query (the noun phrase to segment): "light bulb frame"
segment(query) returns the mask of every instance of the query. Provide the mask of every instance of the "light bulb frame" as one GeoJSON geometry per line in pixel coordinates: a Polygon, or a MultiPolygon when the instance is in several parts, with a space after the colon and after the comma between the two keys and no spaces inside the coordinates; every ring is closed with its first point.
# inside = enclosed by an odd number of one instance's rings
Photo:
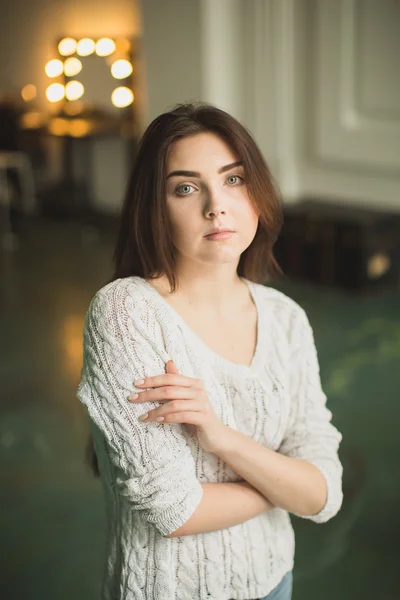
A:
{"type": "Polygon", "coordinates": [[[47,62],[53,59],[60,60],[64,67],[60,75],[49,78],[49,84],[61,84],[64,89],[64,96],[56,102],[48,101],[50,123],[57,119],[70,124],[69,126],[64,128],[58,127],[53,132],[49,126],[49,132],[55,135],[78,137],[85,137],[97,132],[117,131],[122,132],[126,138],[136,134],[135,114],[136,62],[138,54],[138,43],[136,39],[125,36],[113,36],[101,35],[94,37],[87,35],[76,37],[66,35],[56,39],[54,55],[47,62]],[[108,110],[105,102],[100,100],[98,104],[85,101],[85,92],[77,99],[69,99],[65,88],[69,82],[76,81],[85,87],[85,79],[79,76],[94,63],[88,60],[85,65],[85,59],[94,57],[107,64],[112,90],[108,99],[110,109],[108,110]],[[132,93],[133,100],[130,104],[120,107],[115,105],[112,100],[115,89],[121,87],[128,88],[132,93]],[[117,79],[112,74],[112,64],[121,59],[129,61],[132,66],[132,71],[125,78],[117,79]],[[114,51],[107,54],[97,54],[96,49],[98,41],[105,38],[111,39],[115,45],[114,51]],[[81,40],[88,38],[94,41],[95,47],[94,53],[83,55],[78,54],[78,45],[81,40]],[[66,75],[65,70],[65,63],[73,58],[78,59],[82,65],[82,69],[74,75],[66,75]],[[75,43],[75,51],[68,54],[60,54],[59,49],[60,42],[67,38],[72,39],[75,43]],[[86,122],[87,128],[82,128],[78,131],[73,129],[74,122],[79,119],[86,122]]]}
{"type": "MultiPolygon", "coordinates": [[[[88,34],[77,37],[68,35],[62,36],[56,41],[56,58],[64,63],[69,59],[76,58],[82,62],[82,68],[79,74],[69,76],[65,74],[64,70],[59,76],[51,78],[53,83],[59,82],[65,87],[71,80],[80,81],[79,75],[84,71],[85,67],[84,61],[87,56],[95,56],[98,60],[102,60],[107,62],[109,68],[110,78],[115,85],[115,88],[123,86],[129,88],[132,92],[134,97],[135,62],[134,64],[134,40],[126,36],[116,36],[100,35],[93,37],[88,34]],[[112,66],[116,61],[121,59],[129,61],[132,65],[132,72],[124,78],[118,79],[114,78],[111,71],[112,66]],[[98,41],[105,38],[110,39],[115,43],[115,48],[112,53],[105,55],[98,55],[96,52],[96,46],[98,41]],[[93,40],[95,47],[94,52],[86,56],[82,56],[77,53],[79,42],[84,39],[89,39],[93,40]],[[61,41],[66,38],[72,38],[76,43],[76,47],[74,52],[67,55],[62,55],[58,49],[61,41]]],[[[132,104],[121,108],[116,107],[112,103],[110,94],[110,107],[114,112],[116,108],[121,113],[132,110],[132,104]]],[[[77,100],[70,100],[65,96],[61,102],[65,105],[77,100]]],[[[84,104],[85,98],[84,93],[80,99],[84,104]]]]}

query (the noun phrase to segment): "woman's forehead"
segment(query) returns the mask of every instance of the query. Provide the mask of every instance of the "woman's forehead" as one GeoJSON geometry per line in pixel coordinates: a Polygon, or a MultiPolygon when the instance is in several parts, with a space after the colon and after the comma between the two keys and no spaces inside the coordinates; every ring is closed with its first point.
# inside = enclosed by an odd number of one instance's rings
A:
{"type": "Polygon", "coordinates": [[[212,132],[204,132],[185,137],[174,142],[170,147],[167,156],[167,165],[170,170],[179,169],[194,171],[201,171],[201,166],[206,167],[213,166],[217,169],[227,164],[239,160],[238,156],[224,140],[216,134],[212,132]]]}

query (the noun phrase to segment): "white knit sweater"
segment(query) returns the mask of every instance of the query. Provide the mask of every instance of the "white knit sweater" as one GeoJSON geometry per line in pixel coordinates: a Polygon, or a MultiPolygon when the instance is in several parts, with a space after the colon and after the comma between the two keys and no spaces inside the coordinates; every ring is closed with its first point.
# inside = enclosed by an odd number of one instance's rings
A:
{"type": "Polygon", "coordinates": [[[337,513],[342,503],[342,469],[337,452],[342,436],[330,422],[332,414],[326,407],[326,397],[321,389],[317,356],[311,327],[303,309],[283,293],[245,279],[258,310],[258,336],[255,354],[250,366],[236,364],[218,355],[207,346],[155,289],[142,278],[136,276],[116,280],[98,291],[90,304],[84,330],[84,364],[77,398],[87,407],[105,496],[108,525],[107,559],[103,583],[102,600],[245,600],[266,596],[294,566],[294,535],[288,512],[277,507],[239,525],[213,532],[172,538],[164,538],[187,521],[201,501],[204,482],[230,482],[242,479],[215,454],[204,451],[183,424],[142,423],[138,417],[161,403],[131,403],[126,399],[134,389],[133,380],[164,373],[167,360],[173,359],[180,373],[202,380],[216,414],[224,423],[279,453],[311,462],[321,470],[327,480],[328,496],[326,505],[320,513],[308,518],[318,523],[325,522],[337,513]]]}

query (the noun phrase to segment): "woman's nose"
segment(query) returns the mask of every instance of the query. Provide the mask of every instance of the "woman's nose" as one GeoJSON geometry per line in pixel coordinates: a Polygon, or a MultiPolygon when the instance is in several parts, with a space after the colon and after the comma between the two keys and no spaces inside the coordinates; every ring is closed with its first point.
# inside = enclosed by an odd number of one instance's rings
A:
{"type": "Polygon", "coordinates": [[[211,216],[209,215],[218,216],[219,214],[223,214],[226,212],[221,208],[213,208],[207,210],[207,215],[211,216]]]}
{"type": "Polygon", "coordinates": [[[220,196],[213,190],[209,188],[207,195],[206,213],[209,215],[211,214],[215,216],[219,215],[221,213],[225,213],[225,210],[222,204],[223,204],[220,196]]]}

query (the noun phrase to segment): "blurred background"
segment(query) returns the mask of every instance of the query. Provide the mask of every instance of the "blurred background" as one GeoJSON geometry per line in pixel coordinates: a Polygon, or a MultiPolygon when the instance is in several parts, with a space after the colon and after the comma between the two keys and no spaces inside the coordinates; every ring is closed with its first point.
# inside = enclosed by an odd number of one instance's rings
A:
{"type": "Polygon", "coordinates": [[[140,135],[151,120],[177,102],[200,99],[213,103],[233,114],[251,130],[267,160],[284,196],[285,224],[275,250],[286,277],[273,284],[305,307],[314,329],[324,387],[335,424],[344,435],[340,453],[344,468],[344,505],[337,518],[321,526],[293,517],[297,540],[293,600],[399,599],[399,477],[400,299],[400,3],[396,0],[116,0],[112,3],[102,0],[1,0],[0,25],[0,338],[1,572],[0,597],[15,600],[99,599],[105,547],[105,517],[101,486],[83,459],[89,427],[82,407],[75,397],[81,369],[83,319],[92,296],[108,280],[121,202],[140,135]]]}

